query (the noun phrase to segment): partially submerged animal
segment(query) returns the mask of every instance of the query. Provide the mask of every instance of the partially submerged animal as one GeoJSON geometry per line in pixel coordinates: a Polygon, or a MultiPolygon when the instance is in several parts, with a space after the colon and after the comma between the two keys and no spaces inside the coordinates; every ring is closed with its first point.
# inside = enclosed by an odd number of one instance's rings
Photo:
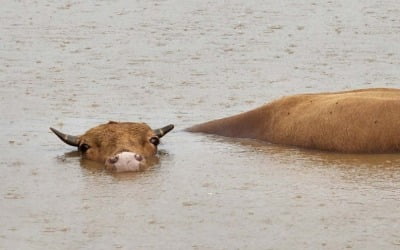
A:
{"type": "Polygon", "coordinates": [[[157,152],[157,147],[160,142],[160,138],[170,131],[175,127],[171,124],[160,129],[152,130],[146,123],[122,122],[118,122],[110,121],[109,123],[100,125],[92,128],[82,135],[76,136],[65,134],[53,128],[50,128],[62,141],[69,145],[77,147],[85,158],[99,162],[104,163],[107,169],[119,172],[124,171],[136,171],[142,168],[146,164],[146,159],[155,156],[157,152]]]}
{"type": "Polygon", "coordinates": [[[229,117],[204,123],[188,128],[187,131],[208,133],[231,137],[257,139],[278,144],[297,146],[306,148],[351,153],[384,153],[400,151],[400,89],[377,88],[375,89],[364,89],[342,92],[294,95],[282,98],[250,111],[229,117]]]}

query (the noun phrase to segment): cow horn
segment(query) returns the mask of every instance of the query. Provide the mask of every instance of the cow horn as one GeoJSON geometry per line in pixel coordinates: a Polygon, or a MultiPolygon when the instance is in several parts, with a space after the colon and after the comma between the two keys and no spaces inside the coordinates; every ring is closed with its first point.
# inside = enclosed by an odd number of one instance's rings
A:
{"type": "Polygon", "coordinates": [[[69,145],[74,146],[79,146],[79,137],[66,134],[63,133],[55,129],[50,127],[50,130],[54,133],[64,142],[69,145]]]}
{"type": "Polygon", "coordinates": [[[174,126],[175,125],[172,124],[168,125],[164,127],[157,129],[153,130],[157,137],[158,136],[160,138],[162,137],[174,128],[174,126]]]}

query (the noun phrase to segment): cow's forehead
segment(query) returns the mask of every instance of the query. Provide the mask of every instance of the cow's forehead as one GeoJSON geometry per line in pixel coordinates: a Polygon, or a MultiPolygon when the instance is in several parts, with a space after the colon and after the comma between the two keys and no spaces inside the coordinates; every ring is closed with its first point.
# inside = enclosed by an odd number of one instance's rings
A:
{"type": "Polygon", "coordinates": [[[152,135],[154,133],[150,127],[147,124],[143,123],[126,122],[122,123],[111,122],[109,123],[100,125],[89,130],[85,134],[81,136],[82,139],[95,141],[110,140],[116,140],[124,138],[136,138],[138,139],[152,135]]]}

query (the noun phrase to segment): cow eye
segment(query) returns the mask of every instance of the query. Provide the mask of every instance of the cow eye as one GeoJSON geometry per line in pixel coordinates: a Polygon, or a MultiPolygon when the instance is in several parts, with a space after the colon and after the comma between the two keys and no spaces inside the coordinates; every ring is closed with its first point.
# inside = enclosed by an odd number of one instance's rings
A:
{"type": "Polygon", "coordinates": [[[151,143],[156,146],[159,145],[160,141],[158,137],[151,137],[150,139],[150,143],[151,143]]]}
{"type": "Polygon", "coordinates": [[[79,151],[83,152],[84,153],[91,147],[87,144],[81,144],[79,147],[79,151]]]}

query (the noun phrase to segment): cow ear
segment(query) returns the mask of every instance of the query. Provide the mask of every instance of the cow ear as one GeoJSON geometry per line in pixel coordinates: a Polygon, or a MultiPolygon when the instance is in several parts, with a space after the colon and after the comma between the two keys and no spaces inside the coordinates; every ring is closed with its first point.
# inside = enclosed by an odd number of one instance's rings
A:
{"type": "Polygon", "coordinates": [[[108,124],[117,124],[119,122],[113,121],[109,121],[108,124]]]}

